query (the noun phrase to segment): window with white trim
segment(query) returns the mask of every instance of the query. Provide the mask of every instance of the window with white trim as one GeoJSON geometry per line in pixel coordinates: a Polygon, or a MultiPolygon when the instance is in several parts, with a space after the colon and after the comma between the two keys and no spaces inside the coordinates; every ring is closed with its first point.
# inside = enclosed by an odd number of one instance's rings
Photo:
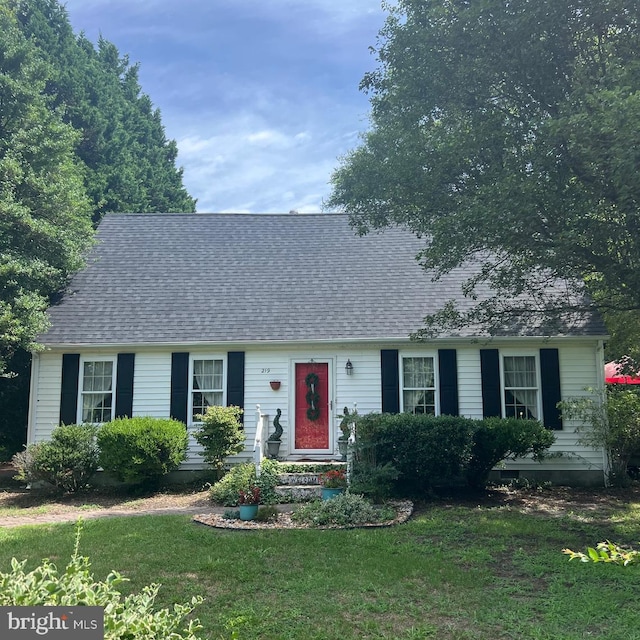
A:
{"type": "Polygon", "coordinates": [[[198,422],[200,418],[196,417],[205,413],[208,406],[223,404],[224,396],[223,388],[224,382],[224,368],[222,359],[206,359],[193,359],[192,364],[192,371],[190,383],[191,415],[192,422],[198,422]]]}
{"type": "Polygon", "coordinates": [[[532,355],[504,355],[503,360],[503,378],[504,412],[505,417],[512,417],[524,419],[538,419],[540,415],[539,408],[539,398],[538,377],[536,357],[532,355]]]}
{"type": "Polygon", "coordinates": [[[79,401],[80,405],[79,420],[84,423],[93,423],[97,424],[107,422],[113,418],[115,378],[115,363],[113,359],[107,360],[87,360],[82,363],[79,401]]]}
{"type": "Polygon", "coordinates": [[[407,413],[436,415],[435,362],[433,357],[402,357],[402,410],[407,413]]]}

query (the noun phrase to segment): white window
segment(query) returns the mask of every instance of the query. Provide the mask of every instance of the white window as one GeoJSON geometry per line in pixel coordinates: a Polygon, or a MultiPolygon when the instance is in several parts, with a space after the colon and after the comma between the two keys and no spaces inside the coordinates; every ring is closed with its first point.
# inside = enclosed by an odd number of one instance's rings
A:
{"type": "Polygon", "coordinates": [[[191,418],[193,422],[199,422],[197,416],[205,413],[208,406],[215,405],[223,405],[224,397],[223,388],[224,390],[223,359],[203,359],[193,359],[192,366],[190,395],[191,407],[191,418]]]}
{"type": "Polygon", "coordinates": [[[79,421],[85,423],[102,423],[110,421],[113,417],[115,380],[115,362],[112,358],[107,360],[89,360],[83,361],[81,369],[79,421]]]}
{"type": "Polygon", "coordinates": [[[417,414],[436,414],[435,370],[433,357],[402,357],[402,411],[417,414]]]}
{"type": "Polygon", "coordinates": [[[526,419],[538,419],[540,415],[539,406],[539,394],[537,364],[536,357],[532,355],[504,355],[503,360],[503,381],[504,413],[505,417],[512,417],[526,419]]]}

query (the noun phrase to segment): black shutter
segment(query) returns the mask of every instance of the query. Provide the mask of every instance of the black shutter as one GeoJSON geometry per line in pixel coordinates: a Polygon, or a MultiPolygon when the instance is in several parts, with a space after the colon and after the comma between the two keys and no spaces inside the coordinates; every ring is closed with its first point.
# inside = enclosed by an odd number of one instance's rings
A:
{"type": "Polygon", "coordinates": [[[80,354],[63,354],[62,359],[62,377],[61,388],[60,411],[60,424],[75,424],[77,420],[78,398],[79,367],[80,361],[80,354]]]}
{"type": "Polygon", "coordinates": [[[170,416],[175,419],[187,424],[187,415],[189,380],[188,382],[189,360],[189,352],[172,352],[171,371],[171,388],[170,411],[170,416]]]}
{"type": "Polygon", "coordinates": [[[483,411],[483,417],[500,417],[502,413],[499,355],[498,349],[480,349],[480,356],[483,411]]]}
{"type": "Polygon", "coordinates": [[[563,427],[562,422],[561,413],[557,406],[561,399],[559,359],[558,349],[540,349],[541,388],[542,396],[543,422],[546,428],[560,431],[563,427]]]}
{"type": "Polygon", "coordinates": [[[399,388],[399,373],[398,350],[381,350],[381,382],[382,404],[382,411],[389,413],[397,413],[400,411],[399,388]]]}
{"type": "Polygon", "coordinates": [[[440,397],[440,414],[456,416],[459,415],[458,384],[457,373],[457,355],[455,349],[438,349],[440,397]]]}
{"type": "Polygon", "coordinates": [[[245,352],[228,352],[227,357],[227,406],[233,405],[244,409],[244,384],[245,362],[245,352]]]}
{"type": "Polygon", "coordinates": [[[134,375],[135,353],[120,353],[117,357],[116,388],[116,394],[115,417],[132,417],[134,375]]]}

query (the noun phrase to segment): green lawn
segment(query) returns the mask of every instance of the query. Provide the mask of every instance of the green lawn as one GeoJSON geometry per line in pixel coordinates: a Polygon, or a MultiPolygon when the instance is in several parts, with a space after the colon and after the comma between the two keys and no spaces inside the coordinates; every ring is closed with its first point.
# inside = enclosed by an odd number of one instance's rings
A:
{"type": "MultiPolygon", "coordinates": [[[[206,601],[198,610],[206,639],[229,638],[234,627],[241,639],[445,639],[640,639],[640,568],[570,562],[560,551],[567,546],[577,550],[606,538],[627,544],[640,542],[640,505],[630,504],[611,517],[601,518],[596,514],[571,514],[559,518],[521,513],[508,507],[450,506],[426,506],[410,523],[389,529],[236,532],[213,529],[191,523],[188,517],[164,516],[93,520],[85,523],[81,549],[91,558],[96,578],[103,578],[113,568],[132,578],[128,588],[136,590],[151,582],[162,582],[161,604],[182,601],[200,593],[206,601]]],[[[7,571],[11,557],[29,558],[31,568],[45,556],[63,565],[73,550],[74,525],[50,525],[0,530],[0,570],[7,571]]]]}

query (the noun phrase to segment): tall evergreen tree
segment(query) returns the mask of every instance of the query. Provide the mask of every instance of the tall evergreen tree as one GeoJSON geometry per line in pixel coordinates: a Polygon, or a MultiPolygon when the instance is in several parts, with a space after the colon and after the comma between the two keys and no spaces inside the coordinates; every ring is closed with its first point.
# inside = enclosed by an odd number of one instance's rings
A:
{"type": "Polygon", "coordinates": [[[83,134],[75,150],[86,165],[86,188],[94,206],[94,221],[98,221],[105,212],[194,212],[196,202],[186,191],[182,183],[182,170],[175,167],[177,148],[175,141],[166,139],[159,109],[154,109],[150,98],[142,92],[138,78],[138,66],[130,64],[127,56],[121,56],[113,44],[101,37],[96,48],[84,35],[74,36],[66,10],[55,0],[15,0],[21,27],[26,36],[32,39],[53,68],[53,75],[47,86],[56,106],[63,110],[63,118],[83,134]]]}
{"type": "Polygon", "coordinates": [[[0,0],[0,450],[4,448],[10,453],[23,441],[26,422],[26,398],[28,391],[28,360],[26,349],[32,348],[37,334],[46,327],[46,311],[51,296],[63,286],[69,274],[82,265],[82,254],[92,238],[91,209],[83,184],[83,168],[74,152],[79,136],[71,126],[64,123],[45,91],[49,68],[40,58],[36,49],[21,33],[9,0],[0,0]],[[12,379],[3,376],[8,364],[10,370],[18,369],[22,375],[12,379]]]}
{"type": "Polygon", "coordinates": [[[177,148],[174,141],[167,140],[159,111],[141,91],[137,67],[121,56],[115,46],[102,38],[95,47],[86,37],[74,35],[66,10],[55,0],[0,0],[0,284],[0,375],[5,369],[18,374],[15,378],[0,377],[0,461],[3,447],[11,454],[24,441],[27,416],[29,353],[35,337],[46,325],[45,310],[52,295],[62,287],[68,275],[81,266],[82,252],[91,240],[91,218],[96,224],[105,212],[194,212],[195,202],[182,185],[182,171],[175,167],[177,148]]]}
{"type": "Polygon", "coordinates": [[[38,57],[35,50],[20,31],[6,0],[0,0],[0,151],[0,280],[2,287],[0,302],[0,373],[8,360],[18,347],[31,347],[36,334],[46,326],[45,311],[51,295],[62,287],[68,275],[82,265],[82,253],[91,238],[90,208],[84,188],[82,168],[73,151],[79,137],[70,125],[63,123],[58,112],[52,108],[44,91],[48,68],[38,57]]]}

